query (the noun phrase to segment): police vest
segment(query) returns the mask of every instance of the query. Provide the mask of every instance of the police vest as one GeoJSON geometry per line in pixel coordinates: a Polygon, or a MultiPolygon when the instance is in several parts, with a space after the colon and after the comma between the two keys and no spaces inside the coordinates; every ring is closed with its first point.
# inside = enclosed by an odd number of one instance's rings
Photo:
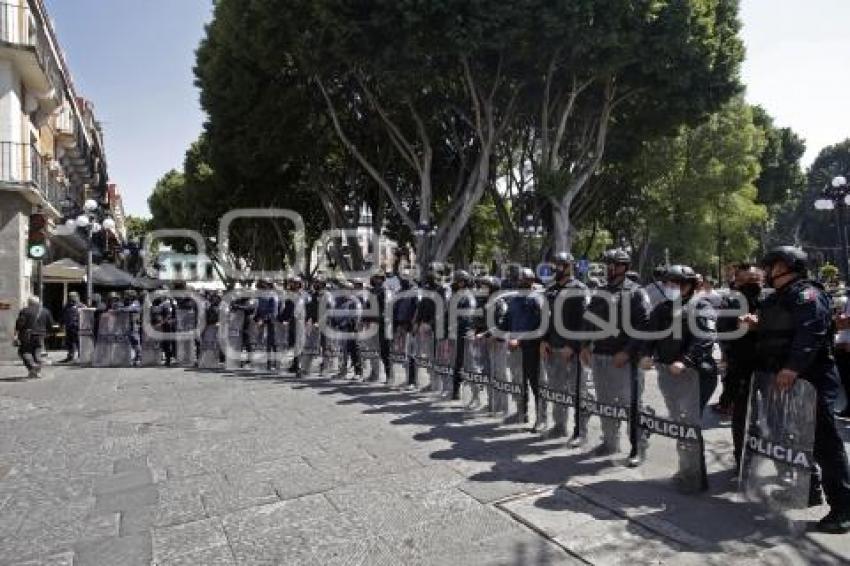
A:
{"type": "Polygon", "coordinates": [[[673,324],[678,324],[681,328],[682,322],[682,316],[675,316],[674,309],[674,303],[670,301],[665,301],[656,307],[657,311],[658,327],[664,329],[669,329],[671,332],[656,344],[656,355],[659,362],[665,364],[670,364],[678,360],[685,347],[684,335],[682,338],[674,338],[673,324]]]}
{"type": "Polygon", "coordinates": [[[764,303],[759,316],[758,336],[756,350],[759,361],[767,370],[778,370],[782,368],[795,334],[795,327],[793,313],[781,303],[781,298],[775,295],[764,303]]]}

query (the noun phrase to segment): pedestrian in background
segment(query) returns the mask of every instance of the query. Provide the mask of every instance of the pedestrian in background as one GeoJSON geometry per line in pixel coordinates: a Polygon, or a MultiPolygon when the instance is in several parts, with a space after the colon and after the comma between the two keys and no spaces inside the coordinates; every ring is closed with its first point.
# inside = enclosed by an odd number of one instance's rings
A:
{"type": "Polygon", "coordinates": [[[65,344],[67,352],[66,358],[59,363],[68,363],[74,361],[77,357],[79,353],[79,341],[80,311],[83,307],[78,292],[70,292],[68,295],[68,301],[62,311],[62,322],[65,332],[65,344]]]}
{"type": "Polygon", "coordinates": [[[44,342],[48,333],[52,331],[55,324],[50,311],[43,307],[38,297],[30,297],[26,306],[18,315],[15,328],[15,342],[18,348],[18,353],[29,373],[28,378],[39,378],[42,367],[42,358],[44,350],[44,342]]]}

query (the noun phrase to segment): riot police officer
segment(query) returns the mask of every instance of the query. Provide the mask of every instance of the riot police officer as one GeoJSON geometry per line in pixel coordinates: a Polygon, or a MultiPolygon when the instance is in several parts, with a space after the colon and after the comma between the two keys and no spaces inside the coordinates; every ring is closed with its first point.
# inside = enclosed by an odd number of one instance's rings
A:
{"type": "MultiPolygon", "coordinates": [[[[548,361],[551,356],[561,356],[564,369],[570,364],[574,364],[581,345],[575,334],[583,330],[584,318],[588,297],[588,289],[582,282],[574,277],[574,257],[568,252],[558,252],[551,261],[555,267],[555,280],[546,293],[551,315],[547,331],[541,343],[541,354],[544,361],[548,361]],[[564,291],[568,296],[558,305],[558,298],[564,291]],[[562,331],[566,331],[565,335],[559,332],[555,320],[559,320],[562,331]]],[[[552,437],[566,436],[565,423],[557,418],[555,426],[548,434],[552,437]]],[[[547,382],[550,384],[564,380],[567,376],[547,376],[547,382]]],[[[538,409],[542,414],[546,413],[545,402],[541,402],[538,409]]],[[[581,379],[580,370],[574,378],[581,379]]]]}
{"type": "MultiPolygon", "coordinates": [[[[797,379],[804,379],[813,385],[817,392],[814,457],[821,470],[822,486],[831,510],[818,524],[819,531],[830,533],[850,533],[850,471],[844,444],[835,424],[834,409],[840,385],[832,349],[832,316],[831,299],[821,286],[806,277],[807,254],[798,248],[783,245],[770,251],[762,261],[768,285],[777,291],[764,299],[756,315],[748,315],[741,320],[748,325],[755,325],[757,334],[757,371],[775,373],[775,385],[781,391],[789,391],[797,379]]],[[[813,473],[813,483],[818,480],[813,473]]]]}
{"type": "MultiPolygon", "coordinates": [[[[756,344],[756,332],[752,330],[733,340],[725,340],[721,342],[726,364],[726,369],[723,381],[723,392],[715,410],[722,414],[732,412],[732,434],[735,451],[736,471],[740,473],[740,458],[742,453],[751,377],[757,365],[756,344]]],[[[735,280],[730,293],[722,300],[721,309],[725,311],[735,311],[756,314],[762,294],[763,275],[760,269],[747,263],[743,263],[736,266],[735,280]]],[[[737,318],[728,316],[718,319],[718,332],[725,334],[732,333],[739,329],[740,323],[737,318]]]]}
{"type": "Polygon", "coordinates": [[[464,363],[466,341],[471,338],[474,332],[474,313],[471,311],[477,307],[475,295],[471,288],[472,278],[466,270],[459,270],[454,273],[452,288],[453,293],[458,294],[458,299],[452,302],[456,315],[456,321],[450,321],[450,324],[456,324],[455,358],[453,372],[453,380],[451,396],[452,400],[460,400],[461,376],[464,363]]]}
{"type": "MultiPolygon", "coordinates": [[[[390,378],[392,370],[390,363],[390,341],[387,337],[386,332],[386,315],[387,291],[385,287],[386,277],[386,273],[382,270],[378,270],[371,275],[370,280],[370,287],[366,305],[368,309],[375,311],[375,316],[371,317],[364,317],[364,322],[368,324],[377,324],[379,357],[383,366],[388,383],[392,381],[390,378]]],[[[369,381],[378,380],[378,372],[372,371],[369,381]]]]}
{"type": "MultiPolygon", "coordinates": [[[[631,256],[626,250],[617,249],[606,252],[604,259],[607,265],[607,284],[601,288],[602,293],[592,298],[588,310],[602,320],[611,320],[614,316],[616,324],[612,335],[585,343],[581,352],[582,362],[585,367],[592,367],[593,377],[598,398],[603,404],[612,404],[606,409],[610,414],[612,409],[616,412],[623,408],[614,406],[622,399],[630,399],[629,416],[631,450],[628,462],[631,467],[640,465],[638,414],[639,400],[641,391],[637,363],[641,347],[640,339],[627,335],[623,320],[624,308],[628,308],[631,326],[636,329],[643,329],[648,321],[648,300],[639,285],[626,277],[631,263],[631,256]]],[[[596,455],[610,455],[619,452],[620,419],[615,414],[614,418],[602,417],[603,444],[596,450],[596,455]]],[[[601,330],[587,322],[586,327],[591,331],[601,330]]]]}
{"type": "MultiPolygon", "coordinates": [[[[507,327],[512,334],[527,335],[532,334],[540,328],[542,306],[544,298],[531,291],[536,278],[535,274],[530,268],[522,268],[519,273],[518,288],[524,292],[509,299],[506,320],[507,327]]],[[[507,343],[510,350],[520,349],[522,358],[522,382],[519,411],[515,422],[528,423],[528,390],[530,387],[536,401],[540,399],[539,384],[540,358],[540,339],[528,337],[513,338],[507,343]]],[[[533,429],[539,428],[542,415],[538,414],[533,429]]]]}
{"type": "MultiPolygon", "coordinates": [[[[697,294],[698,275],[691,267],[683,265],[673,265],[666,272],[664,290],[665,300],[653,309],[647,327],[648,331],[654,333],[668,333],[663,338],[645,341],[641,366],[645,370],[651,369],[654,360],[658,367],[658,383],[670,415],[683,415],[690,420],[690,424],[699,424],[704,409],[717,386],[717,368],[712,353],[716,340],[717,313],[707,297],[697,294]],[[688,379],[688,372],[695,372],[697,379],[688,379]],[[674,325],[680,325],[681,329],[674,330],[674,325]],[[680,315],[676,312],[681,306],[682,310],[680,315]]],[[[680,440],[677,445],[679,456],[679,473],[676,478],[682,491],[691,492],[707,491],[708,487],[703,443],[701,437],[693,448],[689,442],[680,440]]]]}

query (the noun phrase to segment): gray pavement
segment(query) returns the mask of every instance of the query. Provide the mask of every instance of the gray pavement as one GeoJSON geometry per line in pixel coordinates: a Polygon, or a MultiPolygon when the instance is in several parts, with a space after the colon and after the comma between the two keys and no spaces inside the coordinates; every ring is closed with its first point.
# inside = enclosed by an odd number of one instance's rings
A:
{"type": "Polygon", "coordinates": [[[708,430],[712,493],[698,497],[679,495],[665,480],[663,451],[648,465],[635,471],[591,457],[582,450],[569,450],[562,441],[550,441],[424,394],[403,392],[378,385],[240,372],[204,372],[186,369],[102,369],[54,367],[41,381],[17,381],[23,370],[0,366],[0,564],[130,565],[135,564],[301,564],[312,565],[403,564],[488,564],[507,565],[656,563],[846,563],[850,558],[850,538],[804,534],[799,528],[826,511],[818,508],[785,520],[771,517],[763,509],[738,500],[728,469],[728,430],[713,422],[708,430]]]}

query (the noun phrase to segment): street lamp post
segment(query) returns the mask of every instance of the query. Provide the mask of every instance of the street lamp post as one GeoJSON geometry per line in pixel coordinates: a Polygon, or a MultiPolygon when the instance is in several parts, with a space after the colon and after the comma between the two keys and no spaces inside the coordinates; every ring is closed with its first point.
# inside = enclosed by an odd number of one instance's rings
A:
{"type": "Polygon", "coordinates": [[[530,214],[526,214],[517,230],[519,234],[526,237],[525,244],[525,263],[530,265],[531,248],[533,240],[543,236],[545,229],[541,222],[535,219],[534,215],[530,214]]]}
{"type": "Polygon", "coordinates": [[[87,199],[83,206],[83,213],[79,215],[76,219],[71,219],[66,222],[66,226],[72,229],[78,228],[85,231],[87,239],[87,261],[86,265],[87,293],[86,301],[89,307],[93,306],[92,298],[93,294],[93,236],[103,230],[112,231],[115,227],[115,222],[110,218],[106,218],[100,224],[97,220],[98,203],[92,199],[87,199]]]}
{"type": "Polygon", "coordinates": [[[839,235],[839,242],[840,246],[839,255],[839,269],[843,279],[846,283],[850,278],[847,273],[850,268],[850,262],[848,259],[848,248],[847,235],[845,230],[846,216],[845,210],[850,204],[850,189],[846,176],[836,176],[832,181],[830,186],[825,189],[822,198],[815,201],[814,205],[817,210],[836,210],[839,235]]]}

